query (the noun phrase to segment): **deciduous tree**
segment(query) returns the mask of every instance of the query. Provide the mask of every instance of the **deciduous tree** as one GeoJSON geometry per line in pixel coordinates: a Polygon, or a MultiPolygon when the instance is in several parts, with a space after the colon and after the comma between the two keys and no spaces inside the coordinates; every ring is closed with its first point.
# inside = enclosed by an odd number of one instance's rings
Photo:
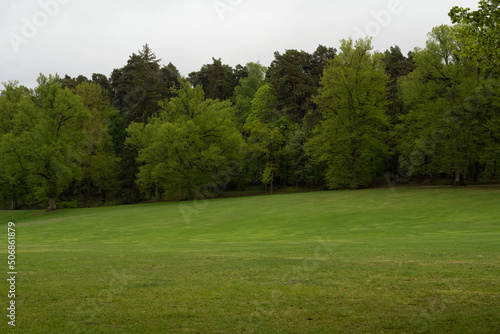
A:
{"type": "MultiPolygon", "coordinates": [[[[191,87],[188,82],[183,82],[180,90],[176,92],[177,97],[165,102],[159,115],[152,118],[148,124],[134,123],[127,129],[129,136],[127,140],[128,144],[138,149],[139,172],[137,176],[137,182],[143,191],[154,190],[155,198],[160,198],[162,191],[169,198],[187,199],[192,198],[214,183],[218,176],[223,174],[227,176],[236,171],[240,158],[241,147],[243,143],[241,135],[234,125],[232,115],[232,107],[229,101],[221,102],[217,100],[205,99],[201,86],[191,87]]],[[[204,196],[209,197],[205,192],[204,196]]]]}
{"type": "Polygon", "coordinates": [[[32,103],[21,110],[16,119],[16,131],[22,144],[21,153],[27,162],[28,181],[38,199],[48,199],[49,204],[48,210],[57,210],[56,201],[57,196],[69,186],[70,182],[81,177],[80,158],[78,149],[84,137],[82,126],[88,118],[89,114],[82,102],[81,98],[75,95],[68,89],[61,89],[58,77],[40,75],[38,79],[38,87],[33,91],[32,103]]]}
{"type": "Polygon", "coordinates": [[[80,147],[81,163],[83,176],[87,189],[87,206],[90,207],[92,191],[92,187],[96,187],[102,197],[105,192],[111,190],[116,184],[117,179],[118,159],[113,151],[112,139],[109,133],[108,125],[111,115],[111,105],[106,91],[98,84],[86,82],[79,85],[75,88],[75,93],[82,98],[83,103],[88,110],[90,116],[82,126],[85,137],[80,147]]]}
{"type": "Polygon", "coordinates": [[[457,6],[453,7],[449,14],[458,31],[457,35],[461,45],[461,52],[465,57],[470,58],[480,63],[483,68],[491,69],[500,66],[500,51],[498,46],[500,42],[500,0],[480,0],[478,10],[472,11],[468,8],[462,8],[457,6]]]}
{"type": "Polygon", "coordinates": [[[382,61],[383,55],[372,51],[371,41],[367,39],[354,42],[350,39],[341,41],[341,51],[330,64],[324,73],[319,93],[315,100],[318,105],[323,116],[323,120],[314,131],[314,135],[306,145],[306,150],[316,162],[326,164],[325,179],[329,188],[333,189],[356,188],[369,186],[376,175],[378,165],[388,157],[388,146],[387,141],[389,120],[387,114],[387,101],[386,88],[389,79],[382,61]]]}
{"type": "Polygon", "coordinates": [[[26,88],[15,82],[4,83],[4,89],[0,94],[0,190],[2,194],[10,200],[10,206],[12,210],[18,209],[19,200],[27,195],[27,161],[24,154],[23,145],[20,135],[20,130],[16,123],[16,119],[22,108],[28,107],[31,103],[29,95],[26,88]]]}
{"type": "Polygon", "coordinates": [[[455,185],[465,184],[479,148],[477,146],[482,130],[480,105],[473,94],[480,83],[479,73],[476,62],[460,56],[459,47],[452,27],[444,26],[435,27],[431,32],[425,49],[415,53],[416,69],[402,80],[403,99],[409,112],[401,117],[402,123],[398,127],[399,137],[399,150],[401,154],[400,164],[409,175],[437,176],[441,174],[453,176],[455,185]]]}
{"type": "Polygon", "coordinates": [[[259,88],[265,83],[265,75],[267,68],[259,63],[254,63],[250,62],[245,66],[248,70],[248,76],[239,79],[239,84],[234,91],[236,121],[239,128],[242,128],[251,112],[252,106],[252,101],[259,88]]]}

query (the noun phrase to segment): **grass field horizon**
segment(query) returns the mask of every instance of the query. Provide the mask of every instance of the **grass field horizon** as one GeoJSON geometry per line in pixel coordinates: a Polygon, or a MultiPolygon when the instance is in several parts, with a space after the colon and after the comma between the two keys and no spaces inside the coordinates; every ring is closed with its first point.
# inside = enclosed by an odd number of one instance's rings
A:
{"type": "MultiPolygon", "coordinates": [[[[42,211],[0,212],[4,226],[10,221],[16,222],[17,267],[16,330],[23,333],[499,333],[500,326],[500,187],[370,189],[354,191],[335,191],[217,199],[208,201],[146,204],[85,209],[67,209],[49,213],[42,211]]],[[[6,250],[6,231],[0,245],[6,250]]],[[[5,316],[3,328],[9,327],[5,316]]]]}

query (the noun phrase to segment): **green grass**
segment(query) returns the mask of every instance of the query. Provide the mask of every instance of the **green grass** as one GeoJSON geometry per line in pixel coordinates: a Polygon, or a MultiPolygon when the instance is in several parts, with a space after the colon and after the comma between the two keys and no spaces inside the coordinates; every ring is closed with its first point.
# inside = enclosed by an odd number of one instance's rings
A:
{"type": "MultiPolygon", "coordinates": [[[[15,220],[17,232],[17,315],[15,332],[24,333],[500,333],[500,187],[471,187],[467,188],[401,188],[394,191],[383,189],[342,192],[325,192],[223,199],[197,203],[165,203],[89,209],[69,209],[51,213],[38,211],[0,212],[1,223],[15,220]]],[[[7,319],[4,314],[0,332],[7,332],[7,319]]],[[[6,227],[0,245],[6,250],[6,227]]],[[[4,282],[3,307],[5,311],[7,286],[4,282]]]]}

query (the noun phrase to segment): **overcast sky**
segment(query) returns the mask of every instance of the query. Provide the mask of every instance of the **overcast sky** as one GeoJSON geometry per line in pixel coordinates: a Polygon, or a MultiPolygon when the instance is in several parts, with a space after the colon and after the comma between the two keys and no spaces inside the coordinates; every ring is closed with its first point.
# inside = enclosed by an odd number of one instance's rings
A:
{"type": "Polygon", "coordinates": [[[28,0],[0,0],[0,83],[15,79],[25,86],[34,87],[39,73],[77,76],[81,74],[90,78],[93,73],[102,73],[109,77],[113,69],[123,67],[132,53],[137,53],[147,42],[163,64],[173,63],[184,76],[199,69],[203,64],[212,63],[211,57],[222,58],[223,63],[233,66],[251,61],[258,61],[267,66],[271,63],[275,51],[283,52],[289,48],[313,52],[319,44],[338,48],[340,39],[351,37],[359,37],[365,34],[374,36],[373,43],[377,50],[383,51],[394,45],[399,45],[405,54],[416,46],[423,47],[427,38],[427,34],[434,26],[450,23],[447,13],[455,5],[477,9],[478,0],[252,0],[28,0]]]}

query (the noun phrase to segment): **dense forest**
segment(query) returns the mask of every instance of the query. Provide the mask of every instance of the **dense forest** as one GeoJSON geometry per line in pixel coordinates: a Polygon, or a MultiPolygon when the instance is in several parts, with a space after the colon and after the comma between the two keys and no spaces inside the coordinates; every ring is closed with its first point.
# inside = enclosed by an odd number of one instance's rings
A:
{"type": "Polygon", "coordinates": [[[369,187],[381,183],[422,182],[459,185],[500,181],[500,77],[499,60],[500,12],[498,0],[482,0],[477,11],[454,7],[449,14],[454,25],[435,27],[429,34],[425,49],[416,49],[405,56],[397,45],[382,53],[374,51],[370,39],[342,40],[337,49],[320,45],[313,53],[295,50],[276,52],[269,68],[255,62],[231,67],[218,59],[183,78],[173,64],[163,65],[147,44],[122,67],[113,71],[109,77],[101,74],[78,78],[39,75],[37,88],[28,89],[17,82],[6,82],[0,96],[0,206],[12,209],[46,207],[50,210],[65,207],[123,204],[157,200],[183,200],[218,197],[223,190],[239,191],[257,187],[270,194],[278,188],[353,189],[369,187]]]}

